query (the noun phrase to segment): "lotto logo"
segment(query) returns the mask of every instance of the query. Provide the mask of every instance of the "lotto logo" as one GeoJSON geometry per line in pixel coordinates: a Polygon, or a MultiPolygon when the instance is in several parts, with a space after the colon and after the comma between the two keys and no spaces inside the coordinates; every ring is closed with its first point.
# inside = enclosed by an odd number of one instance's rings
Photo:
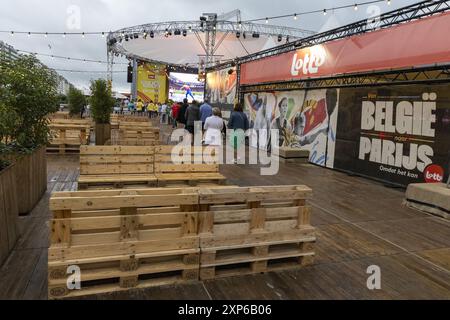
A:
{"type": "Polygon", "coordinates": [[[315,74],[319,72],[319,68],[325,63],[326,57],[326,53],[323,47],[322,48],[320,45],[305,49],[300,50],[293,55],[292,63],[291,68],[291,76],[298,76],[300,73],[304,75],[315,74]]]}
{"type": "Polygon", "coordinates": [[[444,171],[442,167],[438,165],[433,164],[428,166],[427,166],[424,171],[424,177],[426,182],[429,183],[433,183],[442,182],[444,177],[444,171]]]}

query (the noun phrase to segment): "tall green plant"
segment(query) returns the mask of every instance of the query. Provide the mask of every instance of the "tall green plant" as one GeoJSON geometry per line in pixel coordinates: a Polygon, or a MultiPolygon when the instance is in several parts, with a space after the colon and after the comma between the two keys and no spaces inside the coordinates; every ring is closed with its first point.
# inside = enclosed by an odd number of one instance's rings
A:
{"type": "Polygon", "coordinates": [[[9,108],[0,101],[0,144],[8,144],[12,143],[16,134],[17,126],[19,121],[19,117],[13,108],[9,108]]]}
{"type": "Polygon", "coordinates": [[[69,113],[71,115],[80,115],[81,113],[82,108],[86,105],[86,100],[84,95],[82,91],[73,87],[70,87],[68,95],[69,113]]]}
{"type": "Polygon", "coordinates": [[[107,82],[103,79],[96,80],[92,80],[90,88],[91,90],[91,96],[89,100],[91,108],[91,113],[94,120],[97,124],[106,124],[110,123],[110,115],[113,110],[114,102],[115,102],[110,89],[108,87],[107,82]]]}
{"type": "Polygon", "coordinates": [[[57,111],[57,78],[54,72],[42,65],[36,57],[32,56],[20,56],[17,60],[12,60],[0,59],[0,100],[6,108],[6,118],[17,117],[14,121],[15,126],[9,135],[13,142],[23,148],[33,148],[47,143],[49,134],[47,115],[57,111]]]}

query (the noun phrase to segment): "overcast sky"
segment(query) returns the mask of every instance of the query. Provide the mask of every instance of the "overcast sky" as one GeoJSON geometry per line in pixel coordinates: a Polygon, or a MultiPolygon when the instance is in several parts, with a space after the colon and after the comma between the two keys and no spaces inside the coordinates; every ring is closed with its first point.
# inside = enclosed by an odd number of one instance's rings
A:
{"type": "MultiPolygon", "coordinates": [[[[358,3],[356,0],[292,0],[288,1],[260,0],[154,0],[2,0],[0,14],[0,30],[7,30],[45,32],[75,32],[108,31],[148,23],[182,20],[197,20],[203,12],[223,13],[237,9],[241,10],[243,20],[315,10],[358,3]],[[78,8],[80,12],[80,30],[68,29],[68,22],[72,24],[73,8],[78,8]]],[[[18,49],[48,54],[95,60],[106,60],[106,40],[99,36],[87,36],[83,39],[79,36],[69,36],[64,39],[60,36],[41,36],[13,35],[0,32],[0,39],[18,49]]],[[[356,12],[352,8],[330,12],[325,17],[321,14],[303,16],[296,20],[288,18],[271,21],[269,23],[320,31],[368,18],[371,13],[366,6],[360,6],[356,12]]],[[[38,56],[50,68],[95,71],[106,71],[106,65],[54,59],[38,56]]],[[[98,74],[59,72],[78,88],[88,88],[90,79],[106,76],[98,74]]],[[[385,3],[377,4],[381,13],[418,2],[409,0],[391,0],[390,7],[385,3]]],[[[114,75],[114,90],[130,92],[130,85],[126,83],[126,72],[114,75]]],[[[126,65],[115,66],[115,71],[126,71],[126,65]]]]}

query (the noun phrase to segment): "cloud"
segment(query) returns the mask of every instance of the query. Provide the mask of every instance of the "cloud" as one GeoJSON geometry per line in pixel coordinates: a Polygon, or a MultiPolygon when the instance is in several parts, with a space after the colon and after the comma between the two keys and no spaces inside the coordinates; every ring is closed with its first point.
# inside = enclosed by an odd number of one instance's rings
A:
{"type": "MultiPolygon", "coordinates": [[[[206,0],[189,1],[173,0],[167,1],[141,0],[16,0],[3,4],[0,13],[0,30],[67,32],[67,20],[69,16],[67,9],[71,6],[77,6],[80,10],[80,23],[81,31],[107,31],[147,23],[183,20],[197,20],[202,13],[212,12],[223,13],[239,8],[242,12],[242,20],[327,8],[355,3],[349,0],[341,1],[322,0],[310,1],[302,1],[296,0],[275,2],[271,0],[220,0],[216,1],[206,0]]],[[[1,33],[0,39],[19,49],[56,55],[76,57],[97,60],[106,60],[106,40],[98,36],[75,37],[71,36],[64,39],[60,36],[34,36],[29,38],[25,35],[16,35],[12,38],[9,34],[1,33]]],[[[356,12],[351,8],[333,13],[330,9],[326,17],[321,14],[302,16],[297,20],[290,18],[270,21],[271,24],[277,24],[308,29],[317,31],[367,18],[369,14],[362,7],[356,12]]],[[[106,71],[106,65],[61,60],[42,57],[38,57],[51,68],[96,71],[106,71]]],[[[99,78],[98,74],[60,73],[76,86],[88,88],[90,78],[99,78]]],[[[126,83],[126,73],[114,74],[114,90],[129,91],[131,86],[126,83]]],[[[408,0],[393,0],[390,7],[383,3],[379,4],[382,12],[417,2],[408,0]]],[[[126,65],[118,66],[114,70],[126,71],[126,65]]],[[[127,62],[123,59],[117,62],[127,62]]]]}

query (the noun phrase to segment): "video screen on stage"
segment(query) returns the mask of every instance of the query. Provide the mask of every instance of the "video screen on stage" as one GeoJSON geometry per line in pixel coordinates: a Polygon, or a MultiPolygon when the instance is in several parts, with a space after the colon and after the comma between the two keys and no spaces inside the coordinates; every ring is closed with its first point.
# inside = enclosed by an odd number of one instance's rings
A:
{"type": "Polygon", "coordinates": [[[173,72],[169,76],[169,99],[175,101],[182,102],[186,97],[190,103],[194,100],[201,102],[204,98],[204,82],[198,80],[198,74],[178,73],[173,72]]]}

